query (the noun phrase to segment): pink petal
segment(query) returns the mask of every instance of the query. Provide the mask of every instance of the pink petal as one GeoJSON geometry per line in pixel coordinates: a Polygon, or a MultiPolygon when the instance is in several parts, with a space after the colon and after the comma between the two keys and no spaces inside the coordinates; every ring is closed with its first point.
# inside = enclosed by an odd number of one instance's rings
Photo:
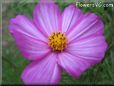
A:
{"type": "Polygon", "coordinates": [[[45,34],[46,36],[50,36],[50,34],[54,33],[52,32],[57,32],[60,27],[61,13],[57,5],[52,2],[48,3],[50,2],[45,3],[47,2],[43,3],[45,2],[42,3],[41,1],[35,8],[33,13],[34,21],[36,25],[39,29],[39,30],[45,34]]]}
{"type": "Polygon", "coordinates": [[[23,81],[24,81],[25,84],[57,84],[60,80],[61,70],[58,66],[56,58],[56,54],[52,53],[45,58],[40,61],[36,61],[31,63],[30,65],[26,67],[21,76],[23,81]]]}
{"type": "Polygon", "coordinates": [[[70,28],[78,21],[79,17],[81,17],[83,13],[82,14],[81,10],[76,7],[74,6],[76,5],[71,5],[67,7],[66,7],[62,15],[62,32],[64,32],[68,31],[69,27],[70,28]]]}
{"type": "Polygon", "coordinates": [[[87,61],[82,59],[78,57],[73,56],[73,55],[66,52],[58,54],[58,60],[59,58],[58,63],[68,74],[69,74],[74,77],[79,78],[81,74],[91,66],[87,61]]]}
{"type": "Polygon", "coordinates": [[[18,47],[22,53],[27,59],[34,60],[39,59],[43,57],[50,52],[50,50],[47,45],[47,41],[46,37],[43,36],[37,29],[33,23],[24,16],[20,15],[19,15],[15,18],[11,19],[9,27],[9,29],[11,33],[15,40],[18,47]]]}
{"type": "Polygon", "coordinates": [[[104,36],[100,35],[90,35],[92,36],[85,37],[78,40],[76,40],[68,44],[66,51],[67,51],[72,54],[79,57],[92,62],[92,64],[100,62],[103,58],[104,57],[107,46],[107,44],[106,44],[104,36]]]}
{"type": "Polygon", "coordinates": [[[99,17],[92,13],[88,13],[84,15],[79,18],[79,19],[74,26],[70,28],[70,29],[67,33],[69,41],[70,42],[79,38],[81,38],[89,36],[95,34],[103,34],[103,28],[104,26],[100,18],[101,17],[99,17]]]}

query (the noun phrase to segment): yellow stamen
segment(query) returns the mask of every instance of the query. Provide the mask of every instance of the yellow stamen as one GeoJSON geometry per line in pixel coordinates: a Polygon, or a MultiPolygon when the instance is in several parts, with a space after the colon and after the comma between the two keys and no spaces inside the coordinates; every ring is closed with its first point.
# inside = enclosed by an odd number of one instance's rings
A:
{"type": "Polygon", "coordinates": [[[49,38],[49,43],[48,44],[52,49],[54,51],[62,51],[66,48],[67,42],[67,40],[65,34],[59,32],[55,32],[57,33],[54,33],[50,36],[49,36],[48,40],[49,38]]]}

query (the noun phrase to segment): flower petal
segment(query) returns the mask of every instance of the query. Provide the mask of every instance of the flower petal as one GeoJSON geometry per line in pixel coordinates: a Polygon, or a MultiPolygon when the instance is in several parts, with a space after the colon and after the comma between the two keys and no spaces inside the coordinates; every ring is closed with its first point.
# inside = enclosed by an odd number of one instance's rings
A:
{"type": "Polygon", "coordinates": [[[33,23],[24,16],[20,15],[19,15],[15,18],[11,19],[9,27],[9,29],[11,33],[15,40],[18,47],[22,53],[27,59],[34,60],[44,57],[46,54],[50,52],[50,50],[47,45],[47,41],[46,37],[43,36],[37,29],[33,23]]]}
{"type": "Polygon", "coordinates": [[[76,7],[74,6],[76,5],[71,5],[67,7],[66,7],[62,15],[62,32],[64,32],[68,31],[68,29],[72,27],[78,20],[81,15],[82,17],[83,12],[82,14],[81,10],[76,7]]]}
{"type": "Polygon", "coordinates": [[[50,36],[50,34],[54,33],[52,32],[57,32],[60,27],[60,22],[59,22],[61,19],[60,15],[61,17],[61,13],[57,5],[52,2],[48,3],[50,2],[45,3],[47,2],[43,3],[45,2],[42,3],[41,1],[35,8],[35,9],[33,13],[34,21],[36,25],[39,29],[42,33],[43,31],[43,34],[47,35],[45,36],[50,36]]]}
{"type": "Polygon", "coordinates": [[[103,23],[100,18],[101,17],[99,17],[92,13],[88,13],[84,15],[80,17],[80,18],[73,27],[71,27],[69,31],[67,33],[69,41],[70,42],[79,38],[81,38],[89,36],[95,34],[103,34],[103,27],[104,27],[103,23]]]}
{"type": "Polygon", "coordinates": [[[50,54],[45,58],[38,62],[38,61],[33,62],[28,66],[26,67],[21,76],[23,81],[24,81],[25,84],[57,84],[60,80],[61,70],[58,66],[56,58],[56,54],[52,53],[50,54]]]}
{"type": "Polygon", "coordinates": [[[78,57],[73,56],[73,55],[66,52],[58,54],[58,60],[59,58],[58,63],[67,73],[68,73],[72,76],[78,78],[79,78],[81,74],[91,66],[87,61],[82,59],[78,57]]]}
{"type": "Polygon", "coordinates": [[[93,63],[91,64],[96,63],[97,63],[101,61],[103,58],[104,57],[107,46],[107,44],[106,44],[104,36],[100,35],[90,35],[92,36],[85,37],[78,40],[76,40],[72,42],[69,44],[68,45],[66,51],[67,51],[72,54],[79,57],[84,59],[87,60],[91,61],[93,63]]]}

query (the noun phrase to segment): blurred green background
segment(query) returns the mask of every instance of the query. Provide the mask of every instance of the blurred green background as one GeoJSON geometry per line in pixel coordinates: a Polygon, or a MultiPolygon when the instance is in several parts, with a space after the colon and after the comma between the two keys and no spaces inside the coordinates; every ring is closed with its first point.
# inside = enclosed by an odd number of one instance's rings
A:
{"type": "MultiPolygon", "coordinates": [[[[24,58],[23,57],[17,48],[13,39],[10,34],[8,30],[8,27],[9,19],[16,16],[18,14],[22,14],[32,18],[32,12],[34,8],[38,1],[39,0],[33,0],[35,1],[29,0],[18,0],[14,2],[13,1],[11,2],[7,0],[4,2],[2,4],[2,26],[3,24],[2,33],[2,84],[23,84],[22,79],[21,81],[20,75],[23,70],[30,62],[24,58]]],[[[104,60],[101,63],[94,66],[81,75],[80,79],[74,79],[70,76],[64,72],[62,74],[62,78],[60,84],[114,84],[114,7],[94,7],[78,7],[84,12],[93,12],[102,17],[105,27],[104,29],[106,40],[108,44],[108,49],[105,56],[104,60]]],[[[61,0],[57,0],[56,4],[58,4],[61,10],[64,10],[65,7],[72,3],[76,4],[75,3],[74,0],[69,0],[65,1],[61,0]]],[[[86,3],[89,3],[90,0],[87,0],[86,3]]],[[[79,1],[81,0],[77,0],[79,1]]],[[[83,3],[85,3],[84,1],[83,3]]]]}

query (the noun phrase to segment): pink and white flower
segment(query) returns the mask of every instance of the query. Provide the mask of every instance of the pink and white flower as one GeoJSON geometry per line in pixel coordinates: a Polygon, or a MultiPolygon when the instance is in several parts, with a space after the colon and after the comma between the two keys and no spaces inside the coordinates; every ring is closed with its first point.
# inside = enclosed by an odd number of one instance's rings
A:
{"type": "Polygon", "coordinates": [[[61,12],[57,5],[53,2],[48,3],[44,2],[41,1],[35,8],[33,12],[33,19],[28,18],[23,15],[17,15],[16,18],[12,18],[10,21],[9,29],[11,33],[14,38],[17,45],[20,50],[25,58],[31,61],[32,61],[31,64],[26,67],[23,72],[21,76],[21,77],[25,84],[55,84],[59,83],[61,77],[62,69],[66,71],[69,74],[74,77],[79,78],[82,73],[93,65],[94,65],[100,62],[103,58],[107,47],[107,42],[106,44],[103,30],[104,32],[104,26],[102,21],[100,17],[99,17],[93,13],[84,13],[78,8],[74,6],[76,5],[71,5],[65,8],[65,9],[62,14],[61,12]]]}

